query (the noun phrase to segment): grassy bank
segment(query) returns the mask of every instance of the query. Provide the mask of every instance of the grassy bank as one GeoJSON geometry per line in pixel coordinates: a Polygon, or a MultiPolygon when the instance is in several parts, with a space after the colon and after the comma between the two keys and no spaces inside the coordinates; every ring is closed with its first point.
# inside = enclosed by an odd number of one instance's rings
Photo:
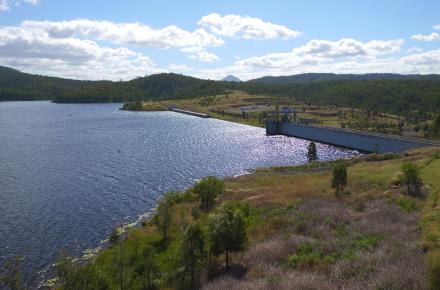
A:
{"type": "Polygon", "coordinates": [[[61,279],[65,284],[61,290],[80,282],[90,289],[119,289],[123,284],[123,289],[191,289],[188,273],[188,229],[196,225],[200,231],[199,236],[203,242],[198,255],[192,256],[198,261],[194,265],[194,286],[207,289],[439,289],[440,261],[440,210],[437,199],[440,188],[440,161],[437,149],[425,149],[411,152],[402,156],[394,155],[374,155],[346,161],[348,168],[348,182],[342,197],[336,198],[330,184],[332,163],[318,163],[310,166],[290,167],[280,167],[257,170],[254,174],[224,179],[224,188],[209,207],[200,201],[199,188],[193,188],[184,192],[168,194],[159,207],[155,218],[144,222],[142,228],[130,230],[123,239],[113,235],[113,245],[99,254],[94,261],[80,267],[64,259],[61,265],[61,279]],[[235,213],[239,212],[246,224],[246,237],[244,247],[228,253],[229,266],[225,265],[226,256],[214,250],[212,236],[212,220],[226,210],[235,213]],[[427,196],[423,199],[406,196],[398,183],[401,165],[409,160],[418,166],[427,196]],[[170,225],[164,234],[164,224],[170,225]]]}

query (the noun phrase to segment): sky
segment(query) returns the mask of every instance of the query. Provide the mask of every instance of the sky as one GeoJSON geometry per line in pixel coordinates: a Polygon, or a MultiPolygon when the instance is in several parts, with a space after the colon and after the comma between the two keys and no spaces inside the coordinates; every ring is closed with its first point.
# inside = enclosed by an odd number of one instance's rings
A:
{"type": "Polygon", "coordinates": [[[78,79],[101,80],[127,80],[161,72],[173,72],[208,79],[218,80],[232,74],[244,80],[265,76],[289,75],[312,72],[351,73],[363,73],[440,74],[440,0],[380,0],[357,1],[340,0],[276,1],[241,1],[223,0],[187,1],[83,0],[0,0],[0,66],[6,66],[30,73],[78,79]]]}

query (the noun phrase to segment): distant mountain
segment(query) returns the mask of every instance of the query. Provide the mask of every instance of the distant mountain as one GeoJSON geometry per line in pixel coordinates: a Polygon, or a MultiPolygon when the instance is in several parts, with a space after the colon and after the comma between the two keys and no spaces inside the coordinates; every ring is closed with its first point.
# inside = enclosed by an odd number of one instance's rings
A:
{"type": "Polygon", "coordinates": [[[226,76],[226,77],[222,79],[222,81],[231,82],[241,82],[241,80],[235,76],[233,75],[230,75],[226,76]]]}
{"type": "Polygon", "coordinates": [[[303,73],[305,74],[300,74],[288,76],[268,76],[251,80],[247,82],[255,83],[278,84],[282,84],[305,83],[309,82],[330,81],[344,81],[377,80],[440,80],[440,75],[422,75],[418,74],[408,75],[385,73],[357,74],[344,74],[322,73],[303,73]]]}

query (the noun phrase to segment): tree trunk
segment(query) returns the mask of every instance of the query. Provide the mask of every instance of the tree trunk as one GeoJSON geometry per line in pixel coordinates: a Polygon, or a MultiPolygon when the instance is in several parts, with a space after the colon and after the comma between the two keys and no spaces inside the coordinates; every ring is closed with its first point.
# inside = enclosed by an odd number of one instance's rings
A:
{"type": "Polygon", "coordinates": [[[212,278],[211,277],[211,251],[209,248],[208,255],[208,279],[212,278]]]}
{"type": "Polygon", "coordinates": [[[195,270],[194,251],[193,241],[191,239],[191,268],[190,266],[191,274],[191,289],[195,288],[194,287],[194,274],[195,270]]]}
{"type": "Polygon", "coordinates": [[[226,269],[229,269],[229,255],[228,251],[225,251],[225,257],[226,269]]]}

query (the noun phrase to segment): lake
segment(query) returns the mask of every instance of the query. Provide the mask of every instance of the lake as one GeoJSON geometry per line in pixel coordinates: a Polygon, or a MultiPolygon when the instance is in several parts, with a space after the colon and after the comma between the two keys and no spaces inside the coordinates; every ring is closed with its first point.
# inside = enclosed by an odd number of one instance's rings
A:
{"type": "MultiPolygon", "coordinates": [[[[245,174],[247,170],[265,166],[298,164],[305,163],[308,141],[284,136],[266,136],[264,129],[213,119],[204,119],[172,112],[130,112],[118,110],[122,104],[53,104],[49,102],[0,102],[0,264],[17,254],[24,257],[23,267],[26,282],[32,285],[44,278],[62,248],[74,255],[80,255],[87,249],[97,248],[116,225],[134,222],[153,209],[163,192],[187,188],[197,180],[207,175],[215,175],[221,177],[245,174]]],[[[357,155],[356,151],[318,144],[318,155],[321,161],[357,155]]]]}

